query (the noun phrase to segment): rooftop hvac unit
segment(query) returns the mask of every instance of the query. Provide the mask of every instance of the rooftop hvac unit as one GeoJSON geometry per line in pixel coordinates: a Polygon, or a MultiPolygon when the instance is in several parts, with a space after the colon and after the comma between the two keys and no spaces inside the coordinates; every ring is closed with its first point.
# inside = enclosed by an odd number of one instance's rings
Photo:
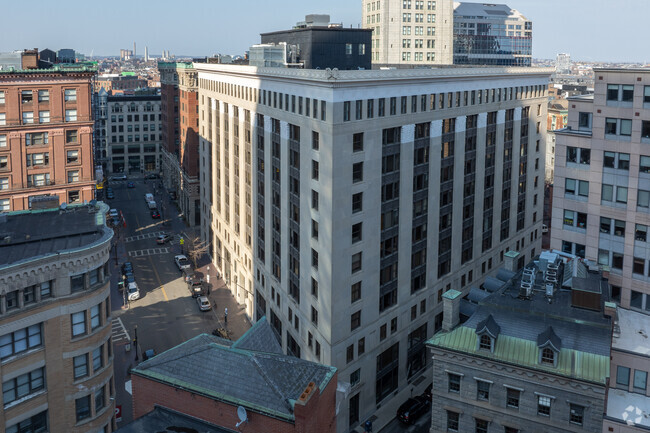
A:
{"type": "Polygon", "coordinates": [[[552,276],[548,276],[545,278],[545,282],[548,283],[556,284],[558,279],[552,276]]]}
{"type": "Polygon", "coordinates": [[[546,283],[545,286],[545,292],[547,297],[552,297],[554,293],[554,284],[550,283],[546,283]]]}

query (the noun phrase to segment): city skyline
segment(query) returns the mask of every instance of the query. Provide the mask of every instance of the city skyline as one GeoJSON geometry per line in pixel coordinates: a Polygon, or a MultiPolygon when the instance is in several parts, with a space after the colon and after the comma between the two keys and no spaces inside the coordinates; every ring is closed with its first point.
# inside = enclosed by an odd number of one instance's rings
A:
{"type": "MultiPolygon", "coordinates": [[[[0,52],[34,48],[58,50],[62,48],[71,48],[88,56],[118,56],[120,49],[131,49],[136,41],[136,53],[142,56],[147,45],[151,57],[159,57],[164,49],[175,55],[202,56],[217,54],[243,55],[250,46],[260,42],[260,33],[291,28],[307,14],[315,13],[330,14],[332,22],[342,23],[344,27],[361,27],[361,1],[332,0],[326,9],[315,3],[311,5],[295,0],[285,0],[261,5],[249,0],[217,6],[205,0],[199,0],[190,12],[194,13],[194,34],[174,32],[177,24],[165,22],[176,15],[175,4],[167,0],[159,1],[159,8],[151,9],[148,5],[117,0],[99,17],[91,15],[91,11],[79,0],[66,0],[64,9],[59,4],[38,0],[35,5],[43,12],[35,16],[33,3],[15,2],[3,7],[6,16],[31,16],[33,25],[28,33],[22,30],[22,20],[10,21],[0,29],[0,52]],[[50,23],[54,20],[62,23],[73,20],[76,26],[66,27],[66,31],[56,31],[50,23]],[[99,28],[107,29],[96,36],[91,33],[99,28]],[[279,5],[288,12],[276,15],[279,5]],[[258,14],[250,15],[251,6],[258,14]],[[78,30],[73,33],[68,28],[78,30]]],[[[512,0],[504,3],[520,12],[533,22],[533,58],[552,59],[559,52],[571,53],[572,60],[590,62],[649,62],[632,44],[622,42],[640,39],[645,17],[650,11],[650,2],[618,1],[615,9],[605,0],[577,0],[570,2],[559,0],[512,0]],[[630,32],[638,32],[636,39],[630,32]]]]}

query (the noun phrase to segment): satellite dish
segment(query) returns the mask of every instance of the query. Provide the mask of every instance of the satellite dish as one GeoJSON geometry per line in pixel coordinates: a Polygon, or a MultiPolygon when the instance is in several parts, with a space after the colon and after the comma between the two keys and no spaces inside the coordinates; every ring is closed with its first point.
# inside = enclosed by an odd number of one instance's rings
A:
{"type": "Polygon", "coordinates": [[[60,209],[62,210],[66,210],[67,208],[67,204],[68,203],[64,202],[60,205],[60,209]]]}
{"type": "Polygon", "coordinates": [[[240,422],[236,424],[236,427],[238,427],[245,422],[249,421],[248,420],[247,417],[247,413],[244,407],[242,406],[238,406],[237,410],[237,414],[240,420],[240,422]]]}

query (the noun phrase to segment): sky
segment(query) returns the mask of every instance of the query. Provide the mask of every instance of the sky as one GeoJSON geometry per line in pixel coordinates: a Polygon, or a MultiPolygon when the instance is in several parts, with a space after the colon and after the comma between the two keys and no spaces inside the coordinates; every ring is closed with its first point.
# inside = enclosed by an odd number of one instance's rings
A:
{"type": "MultiPolygon", "coordinates": [[[[260,42],[259,33],[289,29],[307,14],[316,13],[330,14],[332,22],[342,23],[346,27],[358,27],[361,22],[361,0],[210,0],[113,0],[106,2],[90,2],[86,0],[0,0],[0,12],[3,18],[0,28],[0,53],[27,48],[51,49],[72,48],[87,55],[104,56],[118,56],[120,48],[131,49],[135,40],[138,55],[144,55],[144,47],[148,46],[150,55],[159,56],[163,49],[177,55],[203,56],[217,54],[242,54],[252,45],[260,42]]],[[[570,53],[572,60],[591,62],[650,62],[650,26],[646,25],[650,12],[650,0],[507,0],[507,4],[533,21],[533,57],[551,59],[561,52],[570,53]]]]}

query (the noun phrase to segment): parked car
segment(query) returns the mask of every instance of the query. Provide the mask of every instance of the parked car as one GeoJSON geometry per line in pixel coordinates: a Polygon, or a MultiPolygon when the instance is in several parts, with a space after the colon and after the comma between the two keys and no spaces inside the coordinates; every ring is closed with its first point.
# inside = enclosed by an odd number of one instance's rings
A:
{"type": "Polygon", "coordinates": [[[114,208],[109,210],[109,216],[112,218],[119,217],[119,212],[115,209],[114,208]]]}
{"type": "Polygon", "coordinates": [[[172,237],[171,235],[164,233],[160,235],[156,238],[157,245],[158,244],[164,244],[167,242],[171,241],[172,237]]]}
{"type": "Polygon", "coordinates": [[[208,311],[212,308],[210,302],[206,296],[200,296],[198,297],[197,298],[197,303],[199,307],[200,311],[208,311]]]}
{"type": "Polygon", "coordinates": [[[123,279],[129,284],[136,281],[133,273],[132,272],[128,272],[124,274],[124,278],[123,279]]]}
{"type": "Polygon", "coordinates": [[[127,188],[135,188],[135,186],[134,182],[130,181],[127,184],[127,188]]]}
{"type": "Polygon", "coordinates": [[[124,264],[123,262],[121,269],[123,274],[124,274],[128,271],[133,272],[133,266],[131,262],[125,262],[124,264]]]}
{"type": "Polygon", "coordinates": [[[191,278],[187,279],[188,289],[194,298],[206,295],[206,288],[205,284],[201,278],[195,276],[191,278]]]}
{"type": "Polygon", "coordinates": [[[140,294],[139,289],[136,282],[135,281],[128,284],[127,295],[129,301],[133,301],[138,299],[140,298],[140,294]]]}
{"type": "Polygon", "coordinates": [[[160,219],[160,212],[159,214],[158,210],[155,209],[151,211],[151,215],[152,219],[160,219]]]}
{"type": "Polygon", "coordinates": [[[191,268],[191,265],[189,261],[185,255],[175,255],[174,260],[180,271],[181,270],[191,268]]]}
{"type": "Polygon", "coordinates": [[[157,209],[157,205],[155,201],[149,201],[147,204],[148,208],[151,210],[155,210],[157,209]]]}
{"type": "Polygon", "coordinates": [[[114,217],[109,220],[109,226],[116,227],[120,225],[121,223],[121,221],[119,217],[114,217]]]}
{"type": "Polygon", "coordinates": [[[154,197],[153,194],[149,193],[146,193],[145,196],[145,202],[147,203],[151,201],[154,201],[154,197]]]}
{"type": "Polygon", "coordinates": [[[429,411],[431,402],[422,396],[417,396],[413,398],[410,398],[397,409],[397,418],[402,422],[406,424],[414,424],[416,420],[429,411]]]}

